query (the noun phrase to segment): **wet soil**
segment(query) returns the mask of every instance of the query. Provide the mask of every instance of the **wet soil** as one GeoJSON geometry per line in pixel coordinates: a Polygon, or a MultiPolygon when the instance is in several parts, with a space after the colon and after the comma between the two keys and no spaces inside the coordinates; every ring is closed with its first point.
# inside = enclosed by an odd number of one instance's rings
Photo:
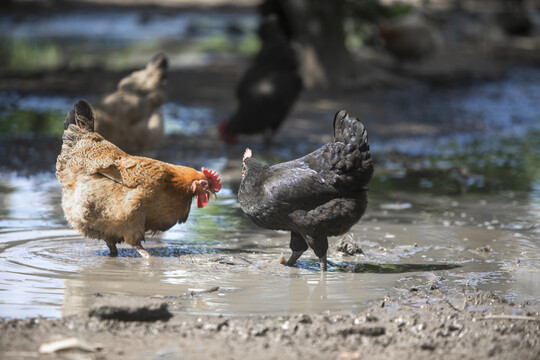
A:
{"type": "MultiPolygon", "coordinates": [[[[448,293],[433,285],[432,290],[402,289],[402,295],[376,300],[367,310],[360,312],[327,312],[320,314],[298,314],[287,316],[255,316],[249,317],[177,315],[168,320],[167,301],[148,300],[130,304],[129,298],[115,300],[124,311],[115,313],[104,305],[93,310],[91,316],[70,316],[55,320],[36,318],[0,320],[0,355],[5,359],[41,358],[98,359],[196,359],[206,358],[235,359],[241,358],[260,359],[397,359],[407,358],[428,359],[538,359],[540,355],[540,307],[527,304],[514,304],[487,292],[479,292],[464,288],[462,292],[448,293]],[[78,338],[78,343],[51,354],[44,353],[45,349],[40,346],[69,338],[78,338]],[[141,314],[146,314],[146,321],[141,321],[141,314]]],[[[191,294],[201,297],[205,294],[191,294]]]]}

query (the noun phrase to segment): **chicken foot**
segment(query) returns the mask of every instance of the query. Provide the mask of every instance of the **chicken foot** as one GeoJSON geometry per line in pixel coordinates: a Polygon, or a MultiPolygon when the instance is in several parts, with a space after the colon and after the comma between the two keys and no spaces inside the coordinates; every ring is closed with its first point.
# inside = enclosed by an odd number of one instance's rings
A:
{"type": "Polygon", "coordinates": [[[308,246],[302,235],[299,233],[291,230],[291,235],[290,246],[292,253],[288,261],[284,264],[287,266],[294,266],[297,260],[308,248],[308,246]]]}
{"type": "Polygon", "coordinates": [[[319,258],[320,269],[322,272],[326,272],[327,270],[327,255],[325,254],[324,256],[319,258]]]}
{"type": "Polygon", "coordinates": [[[305,237],[307,245],[312,248],[315,254],[319,258],[320,270],[326,272],[327,270],[327,259],[328,241],[326,236],[319,235],[315,236],[306,235],[305,237]]]}
{"type": "MultiPolygon", "coordinates": [[[[285,264],[287,266],[294,266],[294,265],[299,257],[305,252],[303,251],[293,251],[292,255],[290,257],[285,264]]],[[[319,258],[320,270],[324,272],[328,271],[327,270],[327,257],[325,254],[324,256],[319,258]]]]}
{"type": "Polygon", "coordinates": [[[290,257],[285,264],[287,266],[294,266],[294,265],[299,257],[304,253],[303,249],[302,251],[293,251],[290,257]]]}
{"type": "Polygon", "coordinates": [[[107,245],[110,251],[109,256],[112,257],[117,257],[118,253],[117,246],[116,248],[116,243],[112,242],[107,242],[107,245]]]}
{"type": "MultiPolygon", "coordinates": [[[[149,258],[150,256],[146,249],[143,248],[142,245],[138,244],[139,245],[132,245],[133,248],[144,258],[149,258]]],[[[117,257],[118,255],[118,250],[116,244],[117,243],[113,243],[107,242],[107,245],[110,251],[109,256],[112,257],[117,257]]]]}
{"type": "Polygon", "coordinates": [[[138,244],[134,245],[131,246],[142,256],[140,257],[142,257],[147,259],[151,257],[150,256],[146,249],[144,249],[142,245],[138,244]]]}
{"type": "Polygon", "coordinates": [[[150,258],[150,256],[146,249],[141,245],[141,241],[144,241],[144,232],[142,229],[140,233],[134,232],[129,232],[124,234],[124,241],[128,244],[132,246],[140,255],[142,258],[146,258],[146,259],[150,258]]]}

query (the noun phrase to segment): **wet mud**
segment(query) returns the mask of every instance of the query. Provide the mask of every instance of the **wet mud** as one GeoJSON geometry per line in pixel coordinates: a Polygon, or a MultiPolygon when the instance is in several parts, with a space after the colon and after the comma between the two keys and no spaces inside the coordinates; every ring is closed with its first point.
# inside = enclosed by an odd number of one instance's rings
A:
{"type": "MultiPolygon", "coordinates": [[[[36,318],[0,320],[0,353],[4,359],[40,358],[139,359],[195,359],[217,357],[224,359],[247,357],[254,359],[359,359],[363,358],[380,359],[418,358],[471,359],[486,358],[509,359],[537,359],[540,354],[540,319],[537,306],[511,303],[491,293],[475,291],[469,288],[448,292],[433,286],[433,290],[403,289],[400,295],[375,301],[362,312],[327,312],[315,314],[299,314],[280,316],[252,316],[248,317],[179,315],[168,320],[132,321],[124,314],[123,320],[93,316],[69,316],[55,320],[36,318]],[[77,339],[63,346],[65,339],[77,339]],[[58,349],[52,353],[47,353],[49,348],[58,349]]],[[[139,301],[133,320],[142,320],[136,315],[157,307],[154,303],[139,301]]],[[[166,308],[169,302],[162,300],[159,308],[166,308]]],[[[194,295],[202,298],[206,294],[194,295]]]]}

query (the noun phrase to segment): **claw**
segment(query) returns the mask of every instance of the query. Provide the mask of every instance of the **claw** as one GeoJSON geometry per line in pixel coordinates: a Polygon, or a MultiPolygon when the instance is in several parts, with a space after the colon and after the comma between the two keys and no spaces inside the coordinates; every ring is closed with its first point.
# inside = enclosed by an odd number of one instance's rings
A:
{"type": "Polygon", "coordinates": [[[320,258],[319,257],[320,269],[322,272],[326,272],[327,270],[327,257],[326,255],[320,258]]]}
{"type": "Polygon", "coordinates": [[[133,247],[141,256],[142,257],[147,259],[151,257],[150,256],[146,249],[143,248],[142,245],[133,245],[133,247]]]}
{"type": "Polygon", "coordinates": [[[299,257],[304,253],[303,249],[302,251],[293,251],[290,257],[285,264],[287,266],[294,266],[294,265],[299,257]]]}

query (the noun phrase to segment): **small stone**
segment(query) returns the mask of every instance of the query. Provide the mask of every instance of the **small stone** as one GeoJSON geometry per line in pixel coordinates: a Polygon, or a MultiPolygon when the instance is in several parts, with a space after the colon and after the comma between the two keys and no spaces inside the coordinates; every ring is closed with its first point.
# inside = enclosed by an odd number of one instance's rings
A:
{"type": "Polygon", "coordinates": [[[105,297],[92,307],[89,313],[89,317],[95,317],[101,320],[139,321],[143,322],[164,321],[168,321],[173,315],[168,311],[168,303],[152,301],[142,298],[135,298],[124,296],[114,296],[110,297],[105,297]]]}

